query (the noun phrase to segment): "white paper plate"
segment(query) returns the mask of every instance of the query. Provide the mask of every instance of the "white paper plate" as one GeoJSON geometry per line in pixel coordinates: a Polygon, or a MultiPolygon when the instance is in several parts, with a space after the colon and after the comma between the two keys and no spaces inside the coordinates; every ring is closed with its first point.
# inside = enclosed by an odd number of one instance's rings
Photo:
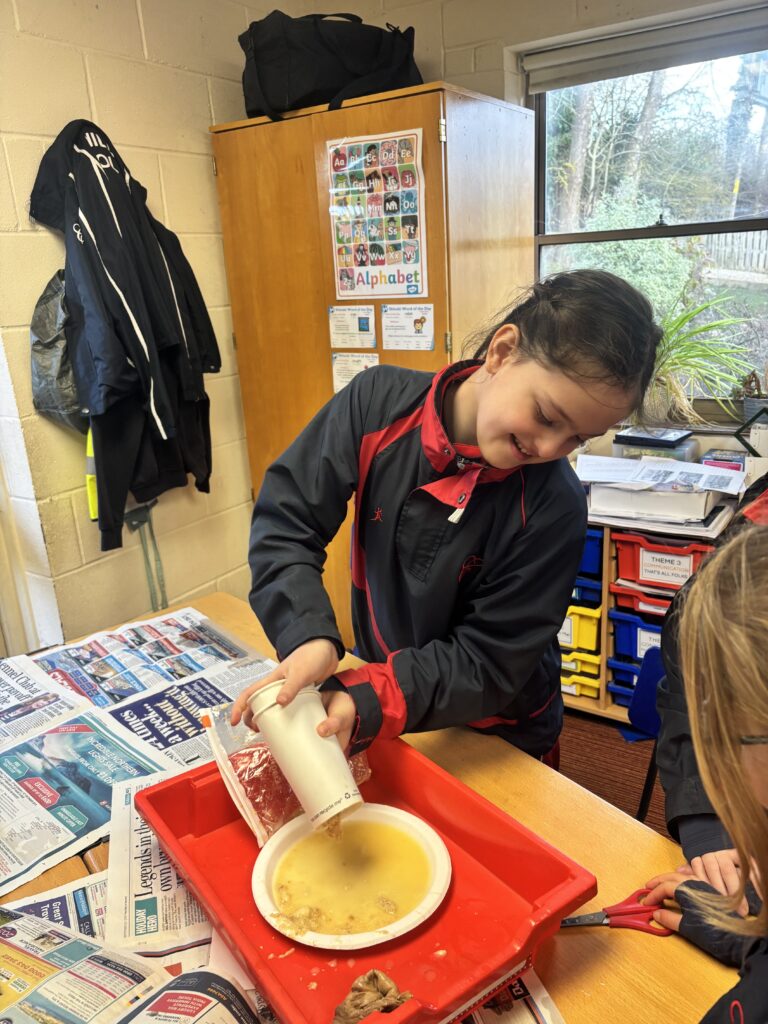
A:
{"type": "Polygon", "coordinates": [[[280,911],[273,898],[273,882],[275,871],[283,855],[299,840],[313,832],[305,815],[293,820],[277,831],[267,842],[260,852],[255,865],[252,878],[252,891],[257,908],[270,925],[298,943],[332,950],[354,950],[366,948],[392,939],[408,932],[426,920],[438,907],[446,894],[451,879],[451,861],[444,843],[434,830],[422,820],[398,808],[383,804],[365,803],[344,820],[367,821],[391,825],[399,829],[418,842],[427,856],[430,864],[431,876],[429,887],[421,903],[405,916],[383,928],[363,933],[351,934],[330,934],[308,931],[300,935],[296,935],[280,926],[280,911]]]}

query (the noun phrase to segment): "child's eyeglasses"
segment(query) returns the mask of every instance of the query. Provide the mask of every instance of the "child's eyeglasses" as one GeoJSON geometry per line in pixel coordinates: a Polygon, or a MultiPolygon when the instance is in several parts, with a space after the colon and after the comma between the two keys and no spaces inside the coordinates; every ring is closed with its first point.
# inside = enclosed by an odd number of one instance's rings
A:
{"type": "Polygon", "coordinates": [[[768,735],[747,735],[738,737],[741,745],[749,746],[754,745],[764,745],[768,744],[768,735]]]}

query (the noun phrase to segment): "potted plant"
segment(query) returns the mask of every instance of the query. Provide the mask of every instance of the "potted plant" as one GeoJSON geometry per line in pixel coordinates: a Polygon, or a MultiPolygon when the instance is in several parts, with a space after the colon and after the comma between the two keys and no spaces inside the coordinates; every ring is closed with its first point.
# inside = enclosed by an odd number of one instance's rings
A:
{"type": "Polygon", "coordinates": [[[763,381],[756,370],[752,370],[742,379],[734,390],[733,397],[743,401],[743,418],[745,422],[751,419],[758,413],[759,409],[768,407],[768,395],[763,386],[763,381]]]}
{"type": "Polygon", "coordinates": [[[693,407],[694,398],[713,398],[729,416],[734,416],[733,404],[728,398],[750,368],[750,364],[741,347],[722,333],[728,328],[744,323],[746,318],[721,315],[720,305],[727,299],[720,298],[688,306],[676,305],[661,318],[663,336],[658,349],[654,373],[643,408],[637,418],[646,424],[701,423],[706,421],[693,407]]]}

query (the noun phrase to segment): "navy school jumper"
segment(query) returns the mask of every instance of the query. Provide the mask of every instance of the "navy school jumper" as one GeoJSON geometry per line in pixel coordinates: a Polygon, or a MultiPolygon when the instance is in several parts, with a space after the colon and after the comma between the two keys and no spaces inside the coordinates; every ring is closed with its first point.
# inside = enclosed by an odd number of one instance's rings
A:
{"type": "Polygon", "coordinates": [[[321,582],[326,546],[345,518],[349,499],[356,494],[352,563],[352,608],[357,651],[370,665],[337,673],[323,688],[347,689],[358,710],[351,750],[362,750],[375,738],[467,724],[501,736],[537,757],[553,748],[562,726],[558,633],[567,610],[586,532],[586,505],[583,489],[566,459],[501,471],[484,464],[478,449],[451,444],[440,418],[446,386],[473,373],[481,363],[469,361],[451,365],[436,375],[381,364],[362,373],[329,402],[267,472],[253,512],[249,558],[252,574],[251,604],[281,659],[311,638],[330,638],[342,656],[344,650],[331,604],[321,582]]]}

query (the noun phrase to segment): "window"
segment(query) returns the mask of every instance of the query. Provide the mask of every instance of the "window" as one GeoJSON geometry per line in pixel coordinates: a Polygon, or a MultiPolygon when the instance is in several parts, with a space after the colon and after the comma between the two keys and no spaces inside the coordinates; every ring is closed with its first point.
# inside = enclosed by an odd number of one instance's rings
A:
{"type": "Polygon", "coordinates": [[[555,89],[536,95],[538,134],[537,260],[540,275],[580,267],[599,267],[624,276],[648,295],[662,319],[690,306],[716,302],[701,315],[714,320],[723,316],[745,318],[744,322],[723,329],[764,379],[768,362],[768,50],[764,50],[555,89]]]}

